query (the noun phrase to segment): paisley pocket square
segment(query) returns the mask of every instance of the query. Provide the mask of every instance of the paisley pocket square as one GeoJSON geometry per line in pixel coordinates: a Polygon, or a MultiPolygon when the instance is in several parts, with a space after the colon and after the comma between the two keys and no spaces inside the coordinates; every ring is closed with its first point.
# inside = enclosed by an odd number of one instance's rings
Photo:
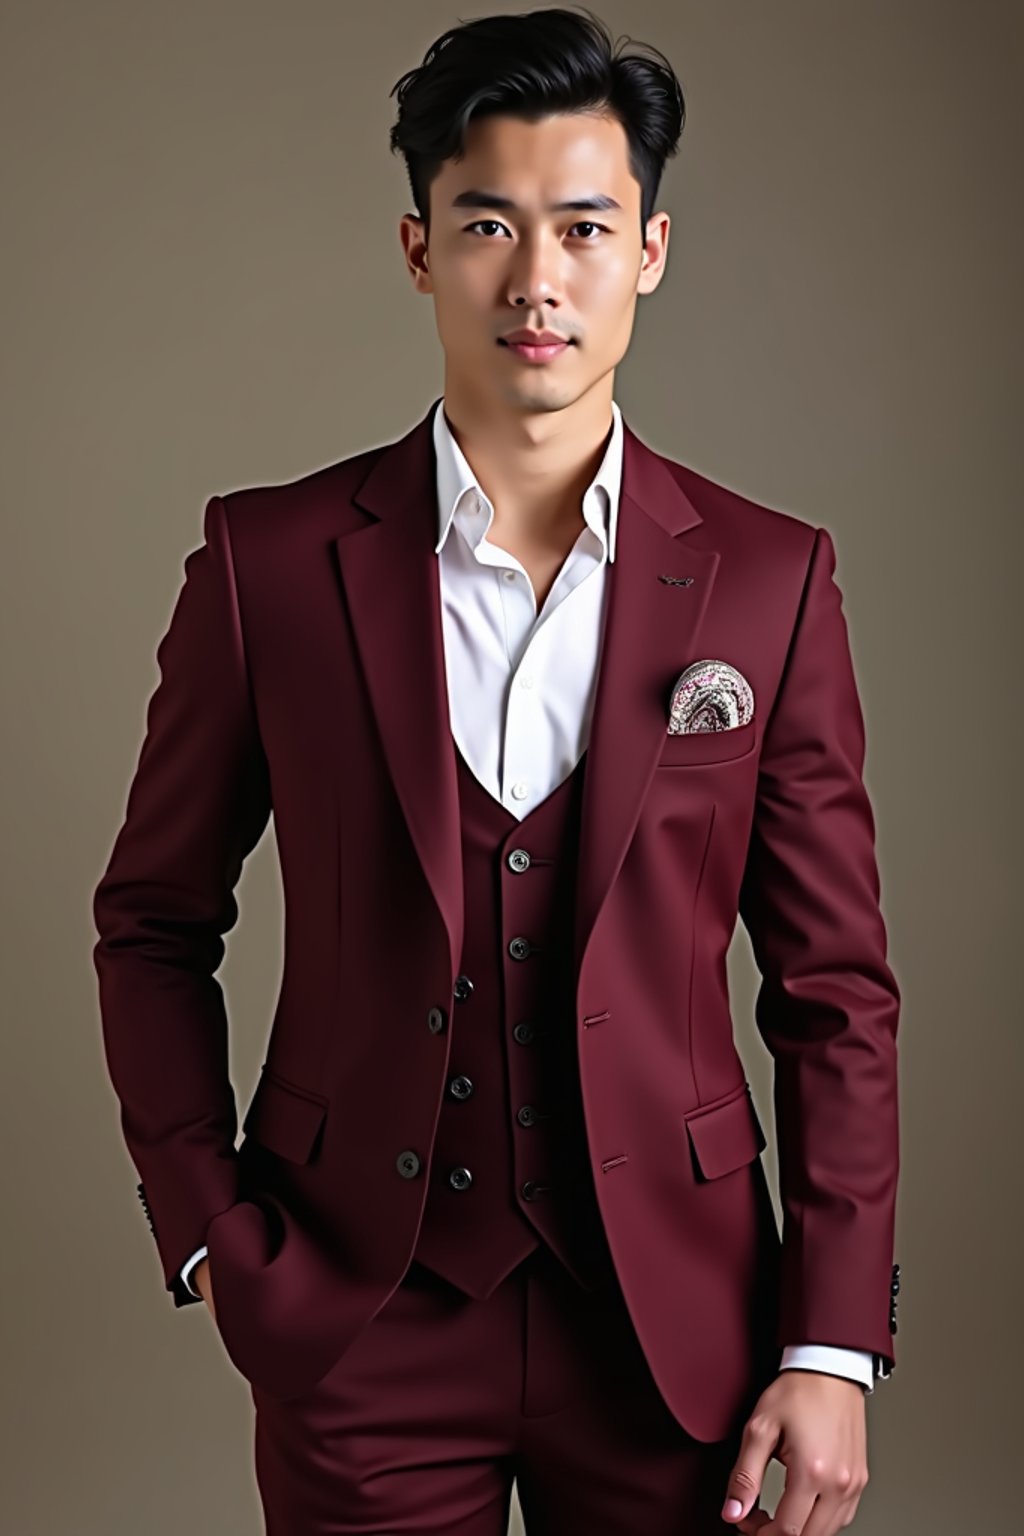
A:
{"type": "Polygon", "coordinates": [[[706,658],[691,664],[680,674],[673,687],[669,710],[668,735],[730,730],[748,723],[754,715],[754,695],[750,684],[738,669],[723,661],[706,658]]]}

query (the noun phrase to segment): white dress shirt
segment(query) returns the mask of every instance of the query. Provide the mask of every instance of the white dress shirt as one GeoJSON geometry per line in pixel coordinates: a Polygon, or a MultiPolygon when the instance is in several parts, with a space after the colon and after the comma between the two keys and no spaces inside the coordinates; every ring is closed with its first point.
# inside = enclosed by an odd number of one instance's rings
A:
{"type": "MultiPolygon", "coordinates": [[[[623,426],[620,408],[612,401],[612,428],[601,464],[582,501],[583,525],[538,614],[530,575],[514,556],[488,538],[495,511],[450,430],[441,399],[433,419],[439,530],[437,552],[451,732],[468,766],[486,790],[521,820],[572,772],[588,744],[596,683],[598,647],[608,564],[614,561],[623,459],[623,426]]],[[[779,1369],[802,1368],[849,1377],[873,1392],[873,1360],[871,1352],[829,1345],[801,1344],[784,1346],[779,1369]]],[[[208,1250],[202,1246],[180,1272],[191,1291],[190,1271],[208,1250]]]]}

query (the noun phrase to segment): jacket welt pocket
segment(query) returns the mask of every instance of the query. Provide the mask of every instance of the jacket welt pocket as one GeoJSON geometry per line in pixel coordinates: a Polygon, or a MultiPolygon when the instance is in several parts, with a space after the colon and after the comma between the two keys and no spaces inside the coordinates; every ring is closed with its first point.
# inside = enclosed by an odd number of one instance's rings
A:
{"type": "Polygon", "coordinates": [[[717,731],[691,732],[672,734],[666,731],[664,746],[658,760],[658,766],[669,767],[695,766],[729,761],[747,755],[755,746],[757,718],[753,717],[745,724],[717,731]]]}

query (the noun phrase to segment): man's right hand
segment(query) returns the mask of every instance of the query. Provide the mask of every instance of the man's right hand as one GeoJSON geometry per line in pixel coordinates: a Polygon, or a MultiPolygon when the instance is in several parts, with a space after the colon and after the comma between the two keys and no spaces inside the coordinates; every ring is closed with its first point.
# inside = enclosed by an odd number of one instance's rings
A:
{"type": "Polygon", "coordinates": [[[216,1317],[209,1271],[209,1257],[204,1257],[195,1267],[192,1273],[191,1278],[196,1288],[200,1292],[210,1311],[212,1318],[216,1317]]]}

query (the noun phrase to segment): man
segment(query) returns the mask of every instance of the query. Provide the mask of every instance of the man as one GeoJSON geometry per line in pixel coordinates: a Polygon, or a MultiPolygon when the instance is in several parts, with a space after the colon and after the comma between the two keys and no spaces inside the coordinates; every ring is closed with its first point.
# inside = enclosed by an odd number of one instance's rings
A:
{"type": "Polygon", "coordinates": [[[176,1305],[204,1298],[256,1405],[256,1470],[269,1532],[297,1536],[346,1529],[502,1535],[514,1478],[529,1531],[657,1536],[722,1529],[829,1536],[850,1523],[867,1477],[865,1395],[894,1366],[898,988],[886,960],[858,698],[827,530],[752,502],[644,446],[613,399],[614,370],[629,345],[637,299],[662,281],[671,220],[652,209],[663,165],[683,127],[682,91],[665,63],[615,53],[599,22],[549,9],[455,27],[401,83],[392,147],[405,153],[417,214],[401,218],[400,237],[415,291],[431,295],[445,362],[444,394],[405,436],[287,484],[212,496],[167,635],[124,822],[94,900],[106,1052],[140,1189],[176,1305]],[[241,869],[273,811],[286,900],[285,970],[264,1067],[238,1147],[218,968],[241,869]],[[732,1034],[724,956],[739,915],[762,973],[756,1023],[773,1057],[783,1228],[780,1242],[759,1154],[766,1144],[732,1034]],[[775,1518],[754,1506],[773,1453],[788,1472],[775,1518]]]}

